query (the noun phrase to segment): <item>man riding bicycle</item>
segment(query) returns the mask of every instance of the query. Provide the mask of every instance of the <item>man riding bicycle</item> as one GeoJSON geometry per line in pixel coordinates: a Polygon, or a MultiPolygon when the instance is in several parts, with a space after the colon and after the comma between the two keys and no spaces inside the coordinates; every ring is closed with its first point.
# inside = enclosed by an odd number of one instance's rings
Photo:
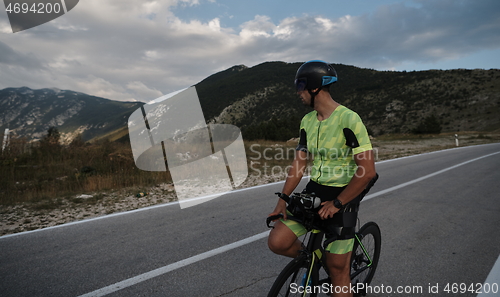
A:
{"type": "MultiPolygon", "coordinates": [[[[337,73],[332,66],[323,61],[315,60],[304,63],[298,70],[295,77],[296,90],[303,103],[315,109],[303,117],[300,127],[300,139],[293,162],[282,191],[282,195],[290,195],[301,181],[306,167],[309,153],[314,158],[309,180],[305,190],[308,193],[315,193],[322,201],[318,214],[323,221],[324,231],[326,236],[327,264],[333,286],[350,288],[350,270],[349,263],[352,250],[359,203],[356,198],[361,193],[376,174],[372,147],[367,131],[358,114],[334,101],[330,94],[330,86],[337,81],[337,73]]],[[[284,218],[276,223],[268,238],[268,246],[274,253],[290,257],[297,257],[302,247],[302,242],[297,238],[307,232],[304,226],[294,220],[287,220],[287,205],[283,199],[279,199],[275,209],[269,216],[282,214],[284,218]]],[[[347,291],[334,296],[352,296],[349,290],[338,290],[342,292],[347,291]]]]}

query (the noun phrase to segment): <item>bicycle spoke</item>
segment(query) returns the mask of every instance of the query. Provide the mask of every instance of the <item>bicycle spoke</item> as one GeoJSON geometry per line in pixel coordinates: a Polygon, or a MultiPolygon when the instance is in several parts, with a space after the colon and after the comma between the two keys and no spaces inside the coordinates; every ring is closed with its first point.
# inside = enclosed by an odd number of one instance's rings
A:
{"type": "Polygon", "coordinates": [[[277,296],[290,297],[299,296],[303,296],[298,291],[306,288],[305,280],[307,279],[308,269],[304,267],[298,270],[287,279],[279,292],[277,296]]]}
{"type": "Polygon", "coordinates": [[[378,262],[380,251],[381,242],[380,229],[375,223],[371,222],[363,226],[359,231],[360,235],[359,239],[356,239],[351,260],[351,282],[356,288],[358,283],[363,283],[365,286],[370,284],[376,269],[378,262]]]}
{"type": "Polygon", "coordinates": [[[274,297],[278,296],[283,297],[287,296],[290,297],[295,297],[304,296],[313,297],[318,296],[316,291],[315,293],[313,288],[318,287],[318,273],[319,267],[317,261],[315,265],[311,265],[311,260],[315,258],[310,259],[307,255],[303,255],[289,263],[283,270],[277,278],[270,291],[267,297],[274,297]]]}

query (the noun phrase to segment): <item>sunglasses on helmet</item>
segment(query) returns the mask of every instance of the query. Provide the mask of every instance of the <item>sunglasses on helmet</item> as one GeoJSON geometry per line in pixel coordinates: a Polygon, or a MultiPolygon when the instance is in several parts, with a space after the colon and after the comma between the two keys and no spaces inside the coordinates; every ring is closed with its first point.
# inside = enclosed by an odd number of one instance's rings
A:
{"type": "Polygon", "coordinates": [[[306,89],[307,83],[307,79],[305,78],[300,78],[295,80],[294,84],[295,82],[296,91],[304,91],[306,89]]]}

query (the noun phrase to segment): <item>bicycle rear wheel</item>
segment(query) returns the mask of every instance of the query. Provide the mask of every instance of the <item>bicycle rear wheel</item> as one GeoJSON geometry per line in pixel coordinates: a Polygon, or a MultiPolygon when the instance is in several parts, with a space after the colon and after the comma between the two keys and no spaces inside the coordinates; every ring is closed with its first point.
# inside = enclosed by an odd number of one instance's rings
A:
{"type": "Polygon", "coordinates": [[[287,297],[304,296],[313,297],[317,296],[317,292],[315,292],[315,287],[317,291],[318,272],[319,268],[317,263],[311,268],[311,259],[305,255],[300,255],[300,256],[291,261],[282,271],[276,279],[267,296],[270,297],[287,297]],[[307,280],[310,274],[310,279],[308,282],[307,280]],[[309,274],[310,269],[312,269],[311,273],[309,274]]]}
{"type": "Polygon", "coordinates": [[[351,282],[357,292],[356,296],[365,296],[366,294],[364,289],[369,285],[375,273],[379,260],[381,245],[381,236],[380,229],[377,224],[373,222],[369,222],[362,226],[357,234],[362,244],[361,246],[356,238],[355,241],[351,258],[351,282]]]}

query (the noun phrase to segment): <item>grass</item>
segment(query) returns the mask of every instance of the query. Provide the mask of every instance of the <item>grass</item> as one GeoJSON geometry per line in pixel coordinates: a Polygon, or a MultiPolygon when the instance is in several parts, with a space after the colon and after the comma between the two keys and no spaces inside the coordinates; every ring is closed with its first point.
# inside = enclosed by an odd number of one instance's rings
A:
{"type": "MultiPolygon", "coordinates": [[[[172,182],[169,172],[149,172],[138,169],[135,165],[129,143],[124,143],[103,141],[90,144],[81,143],[77,145],[63,146],[46,144],[40,145],[31,145],[22,140],[14,139],[0,157],[0,205],[9,206],[27,203],[40,210],[48,210],[60,207],[65,200],[77,204],[96,204],[104,199],[103,192],[122,191],[137,193],[158,185],[172,182]],[[81,194],[92,194],[92,198],[75,198],[81,194]]],[[[245,141],[245,148],[247,156],[249,177],[242,187],[285,179],[287,172],[295,153],[296,141],[281,142],[269,141],[245,141]]],[[[437,135],[422,135],[400,134],[384,135],[371,140],[378,160],[389,159],[443,149],[455,147],[455,133],[444,133],[437,135]]],[[[500,132],[462,132],[459,136],[460,146],[496,142],[500,142],[500,132]]]]}
{"type": "Polygon", "coordinates": [[[140,186],[146,187],[171,181],[168,172],[150,172],[139,170],[135,165],[129,144],[114,142],[103,142],[64,147],[57,145],[31,145],[22,140],[12,140],[9,146],[0,157],[0,205],[11,205],[19,203],[35,203],[78,194],[140,186]]]}
{"type": "MultiPolygon", "coordinates": [[[[0,157],[0,235],[8,234],[52,226],[93,217],[174,201],[176,197],[169,172],[148,172],[136,169],[129,144],[113,142],[100,142],[63,147],[57,146],[49,147],[31,146],[21,140],[13,140],[0,157]],[[150,193],[146,196],[138,198],[136,194],[141,192],[150,193]]],[[[297,142],[253,141],[244,143],[247,156],[248,178],[238,188],[285,180],[288,166],[293,159],[297,142]]],[[[372,140],[377,160],[389,159],[455,147],[455,137],[453,133],[444,133],[439,135],[423,135],[387,134],[372,140]]],[[[468,132],[459,134],[460,145],[464,146],[487,143],[500,142],[500,130],[494,132],[468,132]]]]}
{"type": "MultiPolygon", "coordinates": [[[[378,137],[372,140],[372,144],[376,153],[376,161],[385,160],[434,151],[452,148],[456,147],[455,133],[447,132],[448,133],[434,134],[389,134],[378,137]]],[[[500,131],[482,132],[468,131],[470,132],[461,132],[458,134],[459,146],[467,146],[480,144],[500,142],[500,131]]]]}

